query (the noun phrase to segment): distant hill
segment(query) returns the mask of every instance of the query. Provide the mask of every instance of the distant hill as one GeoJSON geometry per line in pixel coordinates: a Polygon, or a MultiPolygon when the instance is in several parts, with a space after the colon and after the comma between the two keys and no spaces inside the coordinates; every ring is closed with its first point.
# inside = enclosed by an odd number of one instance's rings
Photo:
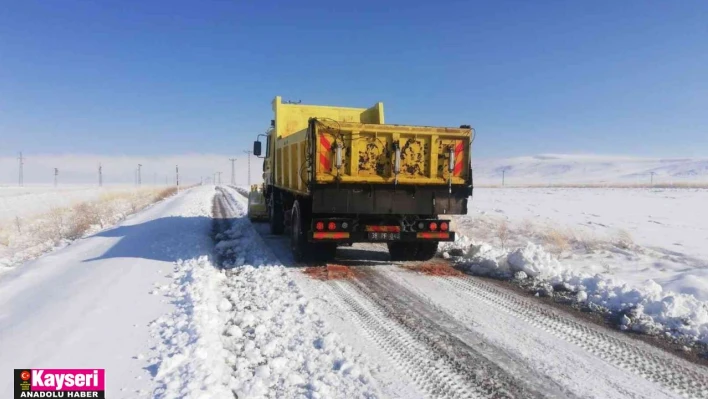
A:
{"type": "Polygon", "coordinates": [[[544,154],[540,155],[498,159],[474,159],[473,163],[475,182],[479,184],[501,184],[503,170],[507,184],[558,184],[591,183],[649,184],[652,171],[655,184],[690,183],[696,182],[708,183],[708,159],[674,158],[647,158],[589,155],[544,154]]]}

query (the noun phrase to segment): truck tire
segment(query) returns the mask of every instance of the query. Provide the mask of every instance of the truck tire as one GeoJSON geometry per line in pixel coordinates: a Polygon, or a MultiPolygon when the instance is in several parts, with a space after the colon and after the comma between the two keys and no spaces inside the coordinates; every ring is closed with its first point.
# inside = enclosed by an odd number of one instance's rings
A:
{"type": "Polygon", "coordinates": [[[424,261],[431,260],[436,255],[438,247],[438,242],[425,242],[417,244],[417,250],[415,254],[415,259],[420,261],[424,261]]]}
{"type": "Polygon", "coordinates": [[[387,244],[391,260],[394,261],[405,261],[414,260],[417,252],[417,244],[413,243],[392,242],[387,244]]]}
{"type": "Polygon", "coordinates": [[[271,234],[275,235],[279,235],[283,234],[284,230],[284,214],[282,204],[275,190],[271,193],[270,200],[269,214],[270,230],[271,234]]]}
{"type": "Polygon", "coordinates": [[[311,252],[308,243],[303,227],[307,225],[306,221],[303,220],[303,214],[300,208],[300,203],[296,200],[293,205],[291,220],[291,250],[295,262],[300,262],[306,259],[307,255],[311,252]]]}

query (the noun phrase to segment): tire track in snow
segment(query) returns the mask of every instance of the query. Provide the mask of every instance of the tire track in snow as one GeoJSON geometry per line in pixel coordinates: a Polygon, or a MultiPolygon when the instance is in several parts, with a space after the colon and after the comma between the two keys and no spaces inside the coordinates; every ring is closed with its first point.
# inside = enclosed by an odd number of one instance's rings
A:
{"type": "Polygon", "coordinates": [[[497,398],[572,397],[572,394],[548,379],[536,375],[532,372],[519,367],[512,371],[503,369],[494,362],[503,362],[508,356],[504,353],[483,345],[479,347],[485,354],[458,338],[453,331],[458,327],[456,322],[421,301],[405,288],[393,284],[380,274],[370,269],[364,271],[356,281],[330,283],[329,287],[338,299],[349,307],[356,322],[389,357],[411,375],[413,381],[422,391],[435,398],[497,398]]]}
{"type": "Polygon", "coordinates": [[[481,398],[483,394],[474,387],[468,387],[463,377],[457,374],[447,365],[436,364],[429,359],[434,359],[433,353],[424,345],[420,344],[409,332],[387,320],[386,315],[374,308],[363,298],[345,283],[336,282],[327,286],[333,294],[337,298],[350,309],[355,322],[362,328],[372,341],[376,344],[397,364],[409,375],[416,386],[422,391],[432,397],[445,398],[481,398]]]}
{"type": "Polygon", "coordinates": [[[699,367],[664,354],[652,348],[644,349],[627,341],[620,339],[559,314],[551,310],[486,283],[469,277],[459,278],[444,277],[443,280],[450,288],[475,301],[481,301],[517,318],[526,323],[537,327],[586,350],[590,353],[619,368],[630,371],[643,378],[663,386],[686,398],[708,398],[708,373],[699,367]]]}

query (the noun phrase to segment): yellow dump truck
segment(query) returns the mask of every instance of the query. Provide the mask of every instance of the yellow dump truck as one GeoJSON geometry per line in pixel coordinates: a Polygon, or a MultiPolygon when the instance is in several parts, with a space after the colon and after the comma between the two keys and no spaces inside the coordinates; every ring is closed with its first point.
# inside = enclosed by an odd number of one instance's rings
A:
{"type": "Polygon", "coordinates": [[[383,104],[379,102],[371,108],[352,108],[285,103],[277,96],[272,104],[274,115],[270,129],[254,143],[253,154],[263,158],[263,187],[256,191],[262,193],[271,232],[278,235],[289,231],[293,255],[297,261],[311,258],[326,260],[335,256],[337,245],[359,242],[383,242],[387,244],[392,260],[426,260],[435,256],[439,241],[453,241],[455,237],[448,221],[440,216],[467,213],[467,203],[473,188],[471,157],[472,128],[466,125],[456,128],[384,124],[383,104]]]}

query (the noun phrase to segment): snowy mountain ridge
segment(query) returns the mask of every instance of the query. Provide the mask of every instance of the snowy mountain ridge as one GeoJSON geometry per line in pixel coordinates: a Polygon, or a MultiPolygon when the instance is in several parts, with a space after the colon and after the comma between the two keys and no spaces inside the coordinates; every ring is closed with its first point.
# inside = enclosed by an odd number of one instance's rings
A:
{"type": "Polygon", "coordinates": [[[645,158],[625,156],[581,155],[557,154],[538,154],[540,155],[493,159],[473,158],[474,177],[477,183],[488,184],[500,184],[503,176],[506,184],[541,184],[608,183],[646,184],[652,183],[659,184],[688,183],[708,183],[708,158],[645,158]]]}

